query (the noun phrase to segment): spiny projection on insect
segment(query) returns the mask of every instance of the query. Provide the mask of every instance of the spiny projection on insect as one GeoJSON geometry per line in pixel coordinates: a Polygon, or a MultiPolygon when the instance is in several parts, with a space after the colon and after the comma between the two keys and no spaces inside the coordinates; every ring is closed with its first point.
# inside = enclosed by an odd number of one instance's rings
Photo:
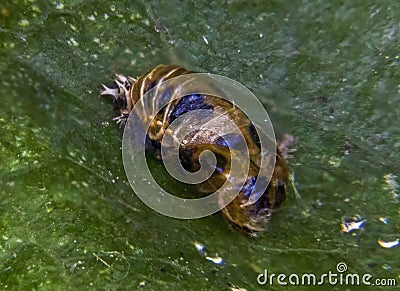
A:
{"type": "MultiPolygon", "coordinates": [[[[162,139],[169,125],[180,116],[193,110],[215,110],[226,112],[231,120],[237,124],[247,144],[251,159],[248,174],[244,184],[235,199],[228,205],[221,210],[224,215],[236,228],[252,233],[266,230],[273,211],[281,206],[286,197],[286,185],[289,176],[287,164],[278,146],[276,150],[275,168],[268,186],[256,202],[249,203],[251,193],[258,178],[264,178],[258,176],[260,168],[260,141],[254,126],[248,118],[241,110],[231,103],[215,96],[192,94],[172,101],[152,118],[146,138],[150,141],[149,149],[155,151],[157,159],[161,159],[160,151],[162,139]]],[[[162,82],[178,76],[196,73],[179,66],[173,65],[159,65],[137,79],[117,74],[113,84],[109,87],[103,85],[102,95],[107,95],[112,97],[114,109],[119,115],[113,119],[123,128],[134,105],[151,89],[162,82]]],[[[230,162],[230,152],[227,144],[223,139],[213,136],[208,132],[200,130],[196,132],[197,139],[192,138],[191,142],[180,145],[179,153],[182,165],[189,171],[198,171],[200,166],[199,159],[200,153],[205,150],[211,150],[218,158],[218,166],[213,174],[207,181],[196,186],[200,193],[211,193],[215,191],[229,178],[230,162]]],[[[142,112],[141,119],[151,118],[147,112],[142,112]]],[[[178,88],[171,88],[171,93],[179,92],[178,88]]],[[[229,137],[230,143],[234,142],[235,137],[229,137]]],[[[221,204],[223,200],[221,196],[221,204]]]]}

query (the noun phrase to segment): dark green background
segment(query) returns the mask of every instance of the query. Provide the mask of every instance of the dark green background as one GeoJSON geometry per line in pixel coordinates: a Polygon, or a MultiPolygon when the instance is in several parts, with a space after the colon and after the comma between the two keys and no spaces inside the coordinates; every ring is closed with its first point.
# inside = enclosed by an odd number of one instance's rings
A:
{"type": "MultiPolygon", "coordinates": [[[[0,1],[0,289],[136,289],[141,284],[148,290],[194,289],[198,290],[240,288],[281,290],[278,285],[260,287],[256,275],[266,269],[271,273],[325,273],[336,270],[336,263],[346,262],[349,273],[370,273],[376,278],[398,278],[400,273],[400,248],[384,249],[377,244],[378,239],[393,241],[400,238],[399,178],[400,170],[400,58],[400,1],[214,1],[210,2],[162,1],[65,1],[64,6],[55,1],[0,1]],[[101,83],[110,83],[115,72],[137,76],[160,63],[176,63],[194,70],[225,75],[247,86],[260,98],[270,115],[278,137],[288,131],[299,138],[298,150],[290,161],[301,197],[296,199],[292,190],[282,209],[274,214],[268,231],[255,239],[234,231],[219,214],[199,220],[185,221],[165,217],[147,208],[132,191],[125,176],[120,150],[122,133],[110,119],[114,116],[109,101],[98,97],[101,83]],[[340,233],[342,220],[357,215],[366,220],[363,230],[352,233],[340,233]],[[221,266],[209,261],[195,249],[194,242],[204,243],[208,256],[221,256],[225,262],[221,266]],[[345,155],[345,144],[350,146],[350,155],[345,155]],[[163,30],[157,33],[155,24],[163,30]]],[[[153,161],[153,170],[163,173],[158,161],[153,161]]],[[[341,290],[346,287],[324,285],[325,289],[341,290]]]]}

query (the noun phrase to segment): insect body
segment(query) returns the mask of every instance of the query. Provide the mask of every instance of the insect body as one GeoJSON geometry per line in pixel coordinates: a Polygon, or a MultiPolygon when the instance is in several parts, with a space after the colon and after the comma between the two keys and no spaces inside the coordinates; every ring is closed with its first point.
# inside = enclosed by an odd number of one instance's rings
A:
{"type": "MultiPolygon", "coordinates": [[[[245,114],[236,106],[224,99],[215,96],[200,94],[192,94],[171,101],[161,110],[154,114],[149,107],[160,100],[150,100],[154,103],[144,108],[140,115],[141,121],[151,121],[147,134],[150,149],[155,151],[157,157],[161,159],[160,151],[161,141],[165,134],[174,135],[168,128],[173,121],[188,112],[201,109],[211,112],[218,112],[227,116],[239,129],[242,137],[246,141],[250,159],[248,174],[243,185],[238,191],[239,193],[231,203],[222,209],[223,215],[236,227],[248,231],[265,231],[273,210],[279,207],[285,199],[286,193],[286,182],[288,178],[288,171],[286,163],[278,148],[276,149],[275,166],[272,176],[267,188],[260,194],[260,198],[254,202],[251,197],[257,179],[265,178],[258,175],[260,171],[260,161],[261,149],[259,138],[254,126],[245,114]]],[[[199,158],[201,153],[205,150],[211,151],[217,156],[218,162],[212,175],[208,180],[197,185],[198,192],[209,193],[216,191],[230,177],[231,153],[228,147],[235,144],[238,138],[235,134],[221,138],[218,134],[209,130],[200,129],[194,131],[185,138],[185,143],[180,145],[179,151],[180,161],[184,168],[193,172],[198,171],[200,167],[199,158]]],[[[160,83],[178,76],[194,73],[178,66],[170,65],[159,65],[138,79],[119,75],[110,88],[103,85],[102,95],[109,95],[113,98],[114,110],[120,114],[114,120],[123,127],[134,105],[138,102],[143,102],[143,95],[160,83]]],[[[181,84],[176,84],[171,89],[171,94],[178,94],[181,84]]],[[[223,205],[224,197],[221,197],[219,204],[223,205]]]]}

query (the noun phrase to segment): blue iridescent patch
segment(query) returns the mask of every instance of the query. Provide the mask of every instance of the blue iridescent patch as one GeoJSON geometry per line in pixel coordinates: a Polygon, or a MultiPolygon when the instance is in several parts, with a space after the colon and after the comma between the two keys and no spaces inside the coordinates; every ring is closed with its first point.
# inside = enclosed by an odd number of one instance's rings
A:
{"type": "Polygon", "coordinates": [[[150,90],[154,87],[155,87],[156,84],[157,86],[157,82],[153,81],[149,83],[147,88],[146,92],[150,90]]]}
{"type": "Polygon", "coordinates": [[[241,191],[246,197],[249,197],[255,185],[257,178],[258,177],[254,176],[249,179],[251,180],[247,180],[241,191]]]}
{"type": "Polygon", "coordinates": [[[169,116],[169,123],[172,123],[175,119],[184,114],[190,111],[201,109],[213,109],[213,106],[206,103],[205,102],[205,96],[203,95],[197,94],[193,94],[184,97],[180,99],[174,108],[169,116]]]}

